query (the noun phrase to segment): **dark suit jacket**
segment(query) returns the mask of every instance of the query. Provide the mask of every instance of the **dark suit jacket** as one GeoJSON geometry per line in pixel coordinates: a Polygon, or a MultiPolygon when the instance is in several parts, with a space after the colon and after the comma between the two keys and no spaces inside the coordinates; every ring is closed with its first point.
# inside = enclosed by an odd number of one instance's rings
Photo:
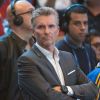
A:
{"type": "MultiPolygon", "coordinates": [[[[54,86],[61,85],[60,81],[52,65],[46,58],[39,50],[35,45],[34,45],[31,50],[25,53],[19,58],[18,63],[18,80],[21,91],[23,91],[23,95],[25,92],[25,94],[25,98],[31,98],[30,100],[76,100],[71,97],[66,95],[66,94],[56,92],[52,89],[54,86]],[[27,96],[26,96],[26,94],[30,96],[29,97],[27,96]]],[[[61,50],[59,54],[60,58],[60,65],[64,75],[64,78],[66,86],[71,86],[76,95],[81,95],[82,97],[82,99],[80,100],[94,100],[95,95],[96,97],[97,90],[94,84],[88,80],[84,73],[77,67],[76,66],[74,62],[73,57],[70,53],[62,51],[61,50]]],[[[28,99],[24,99],[27,100],[28,100],[28,99]]]]}
{"type": "Polygon", "coordinates": [[[56,43],[56,47],[60,50],[70,52],[72,53],[78,66],[80,66],[81,70],[86,74],[87,74],[93,70],[95,68],[96,64],[96,58],[95,53],[89,44],[84,43],[82,47],[80,48],[72,42],[71,41],[69,38],[71,38],[67,35],[63,38],[65,39],[60,40],[56,43]]]}
{"type": "Polygon", "coordinates": [[[18,83],[17,67],[16,66],[17,62],[17,58],[22,54],[26,44],[26,42],[22,40],[14,34],[13,33],[7,36],[3,36],[5,37],[0,38],[0,100],[23,100],[21,96],[20,95],[20,94],[18,83]]]}

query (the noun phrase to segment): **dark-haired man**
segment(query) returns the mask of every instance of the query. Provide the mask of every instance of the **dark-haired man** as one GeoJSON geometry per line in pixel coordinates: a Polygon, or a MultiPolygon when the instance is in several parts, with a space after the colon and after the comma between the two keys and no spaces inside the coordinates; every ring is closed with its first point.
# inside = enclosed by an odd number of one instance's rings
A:
{"type": "Polygon", "coordinates": [[[64,23],[64,27],[63,25],[65,32],[66,30],[66,33],[63,40],[58,41],[58,43],[56,43],[57,48],[60,50],[71,52],[73,54],[78,67],[79,67],[83,70],[85,74],[87,74],[92,70],[93,70],[96,65],[96,61],[95,54],[90,46],[84,43],[86,35],[87,35],[88,31],[88,21],[87,10],[83,5],[77,4],[75,4],[73,5],[66,10],[64,16],[65,20],[64,23]]]}

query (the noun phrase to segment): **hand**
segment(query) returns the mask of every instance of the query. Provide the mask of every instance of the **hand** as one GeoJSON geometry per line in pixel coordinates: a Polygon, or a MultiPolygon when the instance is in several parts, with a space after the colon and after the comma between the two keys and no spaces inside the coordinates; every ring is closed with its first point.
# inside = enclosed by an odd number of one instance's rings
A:
{"type": "Polygon", "coordinates": [[[55,86],[53,89],[57,92],[61,92],[61,86],[55,86]]]}

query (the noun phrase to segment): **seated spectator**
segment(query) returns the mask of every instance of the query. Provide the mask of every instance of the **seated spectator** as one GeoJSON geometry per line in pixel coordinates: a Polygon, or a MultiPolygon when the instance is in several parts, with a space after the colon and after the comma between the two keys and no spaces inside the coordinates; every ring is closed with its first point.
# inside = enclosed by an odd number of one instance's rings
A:
{"type": "Polygon", "coordinates": [[[96,54],[96,58],[97,62],[100,62],[100,33],[96,31],[92,31],[94,32],[90,32],[87,36],[86,40],[92,47],[96,54]]]}
{"type": "MultiPolygon", "coordinates": [[[[91,32],[88,36],[87,39],[88,41],[86,42],[90,43],[96,54],[96,58],[98,63],[96,68],[91,72],[88,74],[88,77],[96,84],[98,88],[100,89],[100,38],[100,34],[98,32],[94,31],[95,32],[91,32]]],[[[96,99],[96,100],[100,100],[100,90],[99,91],[99,93],[96,99]]]]}
{"type": "Polygon", "coordinates": [[[88,9],[88,13],[89,21],[88,20],[89,24],[89,31],[91,31],[91,29],[95,29],[97,32],[98,30],[100,35],[100,0],[84,0],[84,4],[87,8],[88,9]]]}
{"type": "Polygon", "coordinates": [[[70,1],[72,0],[37,0],[39,5],[40,5],[40,7],[46,6],[51,7],[57,10],[61,10],[66,8],[66,7],[70,6],[72,2],[70,1]]]}
{"type": "Polygon", "coordinates": [[[87,10],[83,5],[77,4],[73,4],[71,7],[67,8],[64,14],[64,20],[65,20],[63,24],[62,28],[64,28],[65,34],[64,39],[61,40],[56,43],[57,48],[60,50],[71,52],[74,56],[75,62],[76,60],[77,66],[78,66],[82,69],[85,74],[87,74],[93,70],[96,65],[96,61],[95,54],[93,50],[90,45],[89,45],[85,43],[84,44],[86,36],[88,32],[88,19],[87,10]]]}
{"type": "Polygon", "coordinates": [[[32,4],[25,0],[20,0],[16,1],[16,0],[10,4],[7,8],[7,13],[6,11],[7,17],[7,19],[12,30],[11,34],[5,36],[4,34],[1,38],[0,36],[0,100],[23,100],[22,96],[19,89],[18,82],[17,65],[17,63],[16,63],[19,56],[26,50],[30,49],[29,39],[31,38],[33,33],[31,21],[32,15],[32,11],[36,9],[32,6],[32,4]]]}
{"type": "Polygon", "coordinates": [[[25,100],[30,100],[26,98],[31,98],[31,100],[78,100],[94,100],[95,97],[97,93],[97,89],[95,85],[91,81],[90,82],[86,76],[76,64],[71,53],[58,50],[55,46],[55,41],[59,33],[59,20],[57,12],[52,8],[46,7],[41,7],[43,8],[39,8],[34,11],[32,17],[32,23],[33,27],[34,35],[36,39],[36,42],[30,50],[25,53],[19,58],[18,63],[18,80],[21,91],[24,96],[25,97],[25,100]]]}

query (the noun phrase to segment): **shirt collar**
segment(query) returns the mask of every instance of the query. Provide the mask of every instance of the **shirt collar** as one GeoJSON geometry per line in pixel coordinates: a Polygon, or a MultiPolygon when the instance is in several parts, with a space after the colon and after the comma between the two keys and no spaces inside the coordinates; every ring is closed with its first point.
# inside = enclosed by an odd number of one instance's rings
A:
{"type": "Polygon", "coordinates": [[[53,57],[59,60],[59,50],[55,47],[54,53],[53,54],[49,51],[40,46],[37,42],[35,44],[42,53],[47,57],[53,57]]]}

